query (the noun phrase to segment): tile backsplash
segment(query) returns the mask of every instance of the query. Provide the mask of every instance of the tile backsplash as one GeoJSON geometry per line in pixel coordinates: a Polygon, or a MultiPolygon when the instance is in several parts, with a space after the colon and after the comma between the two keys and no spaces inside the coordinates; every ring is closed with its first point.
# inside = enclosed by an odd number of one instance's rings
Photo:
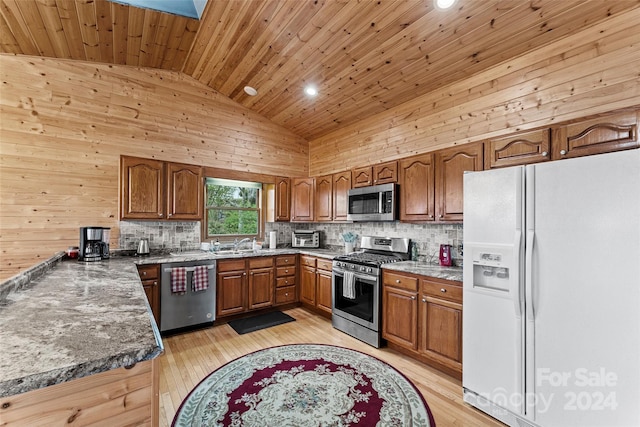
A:
{"type": "MultiPolygon", "coordinates": [[[[419,260],[425,262],[434,264],[438,263],[440,244],[449,244],[453,246],[452,257],[456,265],[462,265],[462,256],[461,251],[463,239],[463,224],[411,224],[395,221],[391,222],[363,222],[334,224],[330,223],[303,223],[271,222],[266,224],[266,236],[271,231],[276,231],[278,248],[292,245],[291,235],[294,230],[322,230],[322,239],[321,243],[323,247],[343,247],[345,243],[341,239],[342,233],[353,232],[359,236],[402,237],[407,237],[417,244],[419,260]]],[[[200,242],[200,222],[194,221],[173,222],[169,221],[120,221],[119,248],[124,249],[136,249],[140,238],[148,238],[150,249],[155,250],[180,248],[184,250],[198,249],[200,242]]],[[[355,247],[359,248],[359,240],[355,247]]]]}
{"type": "Polygon", "coordinates": [[[136,249],[140,238],[149,238],[149,248],[152,250],[169,249],[175,249],[180,248],[184,250],[198,249],[200,242],[200,221],[184,221],[180,222],[166,221],[120,221],[119,225],[120,229],[119,244],[119,248],[127,250],[136,249]]]}
{"type": "MultiPolygon", "coordinates": [[[[449,244],[453,246],[452,257],[456,265],[462,265],[462,258],[463,224],[412,224],[395,221],[391,222],[363,222],[334,224],[330,223],[266,223],[266,232],[276,231],[278,246],[291,245],[291,233],[295,230],[322,230],[322,245],[340,247],[344,246],[341,235],[349,231],[361,236],[400,237],[409,237],[412,242],[417,244],[419,260],[425,262],[435,264],[439,263],[439,250],[440,244],[449,244]]],[[[356,249],[360,246],[356,243],[356,249]]]]}

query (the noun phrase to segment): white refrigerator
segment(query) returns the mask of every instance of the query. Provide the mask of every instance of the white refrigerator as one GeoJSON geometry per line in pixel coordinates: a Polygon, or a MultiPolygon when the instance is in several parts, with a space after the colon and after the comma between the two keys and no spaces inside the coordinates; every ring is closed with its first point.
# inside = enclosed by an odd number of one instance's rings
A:
{"type": "Polygon", "coordinates": [[[463,336],[463,393],[466,402],[511,426],[570,427],[636,427],[640,426],[640,149],[593,156],[464,174],[463,336]]]}

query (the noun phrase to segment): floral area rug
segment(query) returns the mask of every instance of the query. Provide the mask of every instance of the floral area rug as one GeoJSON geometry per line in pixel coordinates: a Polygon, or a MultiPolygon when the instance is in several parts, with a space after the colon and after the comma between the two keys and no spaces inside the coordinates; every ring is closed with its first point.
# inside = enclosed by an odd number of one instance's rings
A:
{"type": "Polygon", "coordinates": [[[173,426],[275,426],[279,427],[356,426],[435,426],[431,413],[421,394],[405,376],[389,365],[376,358],[354,350],[334,346],[313,344],[301,344],[268,348],[241,357],[217,369],[196,386],[182,403],[173,421],[173,426]]]}

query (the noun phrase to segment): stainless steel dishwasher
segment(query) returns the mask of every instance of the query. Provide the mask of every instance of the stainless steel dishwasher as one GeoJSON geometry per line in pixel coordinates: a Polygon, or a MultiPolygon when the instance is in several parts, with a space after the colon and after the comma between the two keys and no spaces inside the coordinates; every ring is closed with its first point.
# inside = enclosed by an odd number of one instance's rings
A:
{"type": "Polygon", "coordinates": [[[196,261],[166,263],[161,265],[161,277],[160,284],[161,288],[160,315],[160,332],[213,322],[215,320],[216,304],[216,260],[200,260],[196,261]],[[177,267],[185,267],[186,273],[186,291],[179,293],[172,293],[171,271],[177,267]],[[193,275],[196,266],[207,266],[208,286],[205,290],[194,291],[193,285],[193,275]]]}

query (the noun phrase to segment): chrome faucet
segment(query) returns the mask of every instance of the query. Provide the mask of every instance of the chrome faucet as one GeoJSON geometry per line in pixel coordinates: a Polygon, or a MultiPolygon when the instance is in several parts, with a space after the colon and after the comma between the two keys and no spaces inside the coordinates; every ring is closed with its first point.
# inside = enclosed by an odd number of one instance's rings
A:
{"type": "Polygon", "coordinates": [[[234,251],[238,251],[240,246],[244,243],[247,242],[251,241],[251,239],[247,238],[245,238],[239,241],[238,242],[237,237],[234,241],[234,251]]]}

